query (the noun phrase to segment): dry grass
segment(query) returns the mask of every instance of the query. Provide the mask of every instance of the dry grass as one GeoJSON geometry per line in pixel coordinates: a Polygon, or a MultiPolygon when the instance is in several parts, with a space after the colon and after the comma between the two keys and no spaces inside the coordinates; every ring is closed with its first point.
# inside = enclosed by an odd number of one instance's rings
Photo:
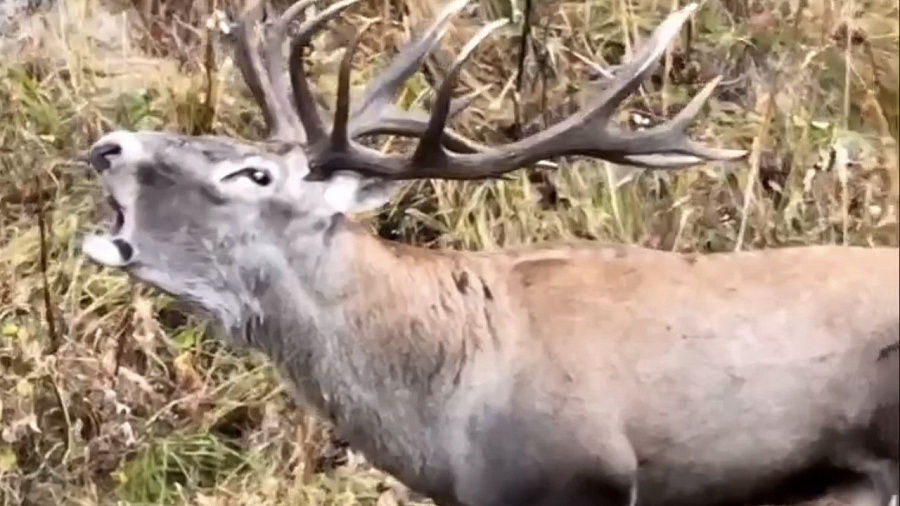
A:
{"type": "MultiPolygon", "coordinates": [[[[223,349],[208,338],[203,323],[182,315],[169,301],[85,262],[77,250],[78,238],[91,226],[98,184],[75,159],[100,133],[116,126],[257,136],[261,121],[222,50],[218,50],[214,87],[203,70],[205,33],[182,28],[178,39],[154,31],[144,38],[93,0],[68,0],[21,29],[29,37],[1,42],[0,86],[0,504],[187,504],[200,506],[302,504],[329,505],[390,505],[403,498],[403,490],[334,444],[323,427],[293,406],[264,360],[223,349]]],[[[561,173],[520,172],[510,181],[483,183],[415,183],[374,221],[381,235],[428,246],[476,249],[575,236],[668,249],[709,251],[820,243],[897,244],[898,25],[896,0],[813,0],[797,2],[708,1],[693,22],[692,39],[677,43],[650,89],[624,108],[656,117],[674,112],[705,81],[721,73],[725,82],[694,131],[714,144],[752,148],[749,163],[726,170],[712,166],[677,174],[641,173],[601,164],[578,164],[561,173]]],[[[562,115],[586,70],[586,61],[614,63],[673,6],[656,0],[572,1],[540,1],[529,68],[519,102],[525,130],[562,115]]],[[[493,143],[515,131],[512,105],[516,41],[510,32],[482,47],[460,82],[465,91],[480,90],[476,102],[454,124],[462,131],[493,143]]],[[[346,25],[381,16],[357,57],[359,82],[395,47],[434,6],[427,1],[372,0],[343,19],[346,25]]],[[[485,0],[476,19],[461,20],[434,61],[450,58],[480,17],[512,12],[510,0],[485,0]]],[[[322,90],[332,89],[337,37],[326,37],[313,59],[322,90]]],[[[420,74],[409,83],[401,102],[421,101],[427,84],[420,74]]],[[[439,74],[440,64],[431,64],[429,75],[439,74]]]]}

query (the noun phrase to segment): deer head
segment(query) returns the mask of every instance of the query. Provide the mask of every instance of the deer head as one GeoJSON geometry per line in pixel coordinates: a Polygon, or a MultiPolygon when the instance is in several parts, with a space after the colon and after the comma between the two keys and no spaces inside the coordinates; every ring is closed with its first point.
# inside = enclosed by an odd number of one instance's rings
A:
{"type": "Polygon", "coordinates": [[[401,110],[392,103],[397,92],[442,37],[452,17],[463,9],[469,0],[452,0],[423,34],[403,48],[388,66],[369,82],[360,99],[350,101],[351,60],[359,37],[350,43],[340,64],[336,104],[330,115],[316,104],[304,71],[302,54],[314,35],[339,14],[361,0],[341,0],[310,19],[302,19],[289,40],[290,27],[313,0],[301,0],[269,23],[262,39],[255,30],[264,10],[261,1],[250,2],[235,27],[236,64],[264,114],[269,136],[262,142],[145,131],[116,131],[103,136],[90,149],[90,161],[102,180],[116,217],[109,234],[87,237],[83,251],[95,262],[122,270],[186,301],[193,301],[225,322],[237,322],[253,298],[246,295],[272,275],[272,263],[314,273],[328,255],[328,233],[334,220],[346,214],[374,209],[391,199],[399,181],[423,178],[464,179],[491,178],[561,156],[578,155],[649,168],[674,169],[711,161],[743,158],[745,151],[714,149],[693,143],[684,132],[718,82],[711,82],[670,121],[642,132],[624,130],[612,120],[616,107],[653,71],[665,49],[698,5],[693,3],[671,14],[582,111],[530,137],[499,147],[481,145],[446,128],[447,119],[460,108],[451,95],[460,68],[479,43],[506,23],[500,20],[486,25],[465,45],[438,90],[429,115],[401,110]],[[418,144],[411,156],[385,155],[360,143],[361,137],[384,134],[418,138],[418,144]]]}

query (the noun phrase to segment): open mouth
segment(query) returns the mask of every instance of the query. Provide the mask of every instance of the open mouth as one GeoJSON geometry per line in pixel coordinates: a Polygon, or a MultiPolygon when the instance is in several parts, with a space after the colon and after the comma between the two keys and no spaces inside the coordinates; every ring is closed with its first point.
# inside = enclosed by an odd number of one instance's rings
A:
{"type": "Polygon", "coordinates": [[[135,249],[129,240],[120,236],[125,224],[125,209],[113,196],[109,195],[106,200],[109,207],[110,215],[108,220],[109,234],[90,235],[85,238],[82,247],[86,255],[97,263],[110,267],[123,267],[130,263],[135,255],[135,249]]]}
{"type": "Polygon", "coordinates": [[[107,198],[107,202],[111,210],[109,221],[110,234],[114,236],[118,235],[124,224],[124,209],[115,198],[110,195],[107,198]]]}

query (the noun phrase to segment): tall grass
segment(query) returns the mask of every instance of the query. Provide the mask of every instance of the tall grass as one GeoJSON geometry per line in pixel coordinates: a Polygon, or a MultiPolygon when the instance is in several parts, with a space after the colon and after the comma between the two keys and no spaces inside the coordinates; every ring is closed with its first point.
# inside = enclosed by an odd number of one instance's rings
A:
{"type": "MultiPolygon", "coordinates": [[[[181,4],[130,15],[127,2],[68,0],[22,24],[18,36],[0,42],[0,151],[0,504],[190,504],[199,506],[251,504],[390,505],[407,494],[391,478],[374,471],[330,436],[327,428],[292,404],[265,360],[221,348],[208,335],[204,322],[185,316],[170,301],[84,261],[77,240],[94,225],[99,188],[79,157],[92,140],[112,128],[147,128],[258,137],[261,119],[222,47],[203,30],[204,14],[215,2],[194,3],[184,25],[173,25],[181,4]]],[[[560,172],[519,171],[509,180],[484,183],[425,181],[412,184],[370,222],[380,235],[433,248],[481,249],[575,237],[681,251],[720,251],[821,243],[897,245],[897,82],[898,8],[895,0],[812,0],[800,2],[710,0],[703,7],[646,90],[623,106],[624,122],[639,112],[652,122],[673,114],[709,79],[723,74],[723,83],[691,133],[711,144],[751,149],[747,163],[666,173],[632,171],[602,163],[573,161],[560,172]]],[[[473,105],[453,123],[457,130],[488,142],[501,142],[564,116],[578,98],[591,65],[613,65],[674,6],[657,0],[536,1],[522,90],[516,90],[517,25],[481,47],[461,79],[461,92],[479,91],[473,105]]],[[[360,85],[435,7],[439,0],[373,0],[347,14],[341,23],[358,26],[366,18],[382,17],[361,48],[354,77],[360,85]]],[[[410,81],[399,100],[404,104],[422,102],[444,63],[483,19],[520,13],[524,2],[485,0],[475,17],[461,19],[425,72],[410,81]]],[[[310,63],[323,94],[333,89],[340,30],[324,36],[310,63]]]]}

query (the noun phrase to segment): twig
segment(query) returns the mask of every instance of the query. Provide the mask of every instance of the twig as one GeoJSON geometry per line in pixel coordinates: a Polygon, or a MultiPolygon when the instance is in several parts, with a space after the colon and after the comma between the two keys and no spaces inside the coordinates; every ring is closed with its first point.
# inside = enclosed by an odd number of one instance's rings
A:
{"type": "MultiPolygon", "coordinates": [[[[119,373],[122,360],[124,354],[127,335],[131,329],[134,313],[134,305],[130,303],[116,332],[116,349],[114,361],[113,380],[114,384],[118,382],[119,373]]],[[[138,294],[138,289],[135,285],[131,290],[132,300],[134,300],[138,294]]]]}
{"type": "Polygon", "coordinates": [[[739,252],[743,247],[750,210],[750,206],[754,195],[754,189],[758,181],[762,150],[768,139],[770,126],[774,112],[778,81],[777,73],[772,82],[770,91],[763,97],[764,103],[756,109],[763,108],[763,115],[759,130],[753,142],[750,157],[750,171],[744,191],[741,220],[734,250],[739,252]]]}
{"type": "MultiPolygon", "coordinates": [[[[203,133],[211,132],[216,116],[220,92],[218,68],[213,40],[213,31],[208,28],[205,32],[204,63],[203,68],[206,80],[205,93],[204,101],[202,105],[202,115],[199,127],[203,133]]],[[[218,1],[214,0],[209,15],[213,15],[218,10],[218,1]]]]}
{"type": "Polygon", "coordinates": [[[45,204],[43,196],[43,192],[40,175],[34,177],[38,206],[37,215],[39,230],[39,246],[40,268],[43,285],[43,301],[45,308],[45,318],[48,330],[48,334],[50,339],[50,346],[46,353],[51,354],[56,353],[60,346],[55,317],[53,309],[48,278],[48,250],[46,238],[45,204]]]}
{"type": "MultiPolygon", "coordinates": [[[[844,79],[842,128],[845,133],[849,128],[851,81],[853,36],[853,26],[847,20],[845,33],[844,62],[845,66],[844,79]]],[[[849,234],[849,208],[848,169],[845,165],[837,168],[841,190],[842,243],[845,247],[849,242],[848,236],[849,234]]],[[[849,5],[848,9],[852,15],[853,9],[853,0],[849,0],[849,5]]]]}
{"type": "Polygon", "coordinates": [[[519,55],[517,67],[517,75],[516,88],[518,92],[522,90],[524,75],[524,65],[526,57],[528,40],[531,30],[531,24],[532,0],[525,0],[525,6],[523,14],[523,24],[522,33],[520,38],[519,51],[519,55]]]}
{"type": "Polygon", "coordinates": [[[542,49],[538,61],[538,68],[540,75],[541,88],[540,103],[540,109],[544,128],[548,128],[548,75],[547,40],[549,29],[549,19],[546,19],[542,27],[543,39],[541,45],[542,49]]]}
{"type": "Polygon", "coordinates": [[[532,0],[525,0],[525,6],[523,14],[523,24],[519,44],[519,50],[517,66],[516,86],[516,90],[513,95],[514,103],[514,112],[515,116],[514,123],[514,133],[516,140],[521,136],[523,127],[522,123],[520,99],[524,83],[525,61],[527,56],[528,42],[531,30],[532,0]]]}

